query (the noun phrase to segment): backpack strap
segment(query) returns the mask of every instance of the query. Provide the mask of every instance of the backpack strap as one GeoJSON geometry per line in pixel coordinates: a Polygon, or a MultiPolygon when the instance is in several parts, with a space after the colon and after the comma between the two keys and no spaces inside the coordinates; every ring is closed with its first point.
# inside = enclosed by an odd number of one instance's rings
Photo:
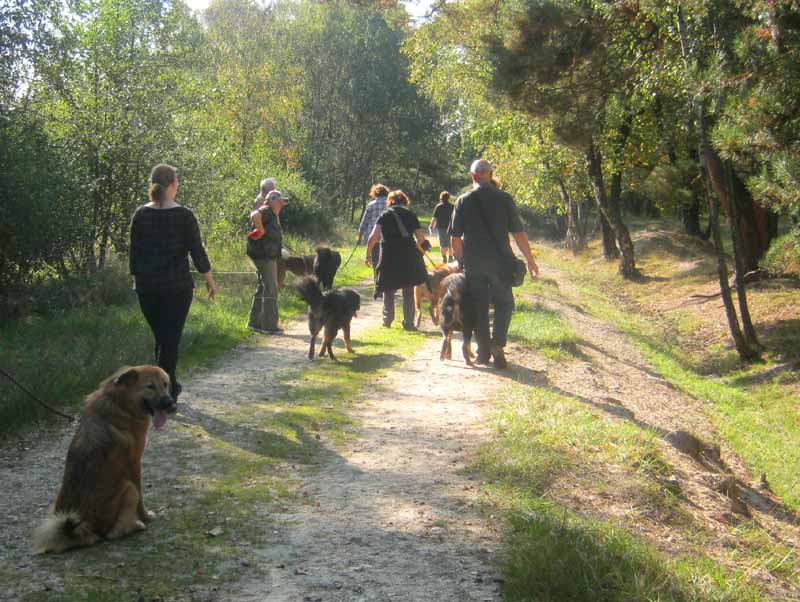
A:
{"type": "Polygon", "coordinates": [[[411,236],[407,230],[400,219],[398,214],[390,207],[389,211],[393,216],[397,224],[399,230],[401,234],[402,238],[408,238],[411,236]]]}

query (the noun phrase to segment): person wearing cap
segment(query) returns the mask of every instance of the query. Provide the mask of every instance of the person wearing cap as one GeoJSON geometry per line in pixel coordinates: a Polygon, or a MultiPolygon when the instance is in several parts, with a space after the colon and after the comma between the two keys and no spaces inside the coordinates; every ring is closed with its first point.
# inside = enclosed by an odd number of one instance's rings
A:
{"type": "Polygon", "coordinates": [[[277,184],[275,179],[270,177],[261,180],[259,194],[255,198],[253,205],[253,211],[255,211],[265,204],[266,195],[277,188],[277,184]]]}
{"type": "Polygon", "coordinates": [[[258,285],[252,301],[248,329],[264,334],[276,334],[282,332],[278,325],[278,314],[277,297],[278,293],[277,260],[281,257],[282,243],[282,232],[279,215],[287,199],[279,190],[272,190],[265,195],[263,205],[252,212],[251,217],[254,227],[262,235],[257,238],[248,238],[247,253],[257,269],[258,277],[258,285]]]}
{"type": "Polygon", "coordinates": [[[463,266],[467,285],[475,310],[475,338],[478,346],[475,364],[488,364],[492,358],[495,367],[501,369],[507,366],[504,350],[514,305],[512,285],[500,277],[503,256],[513,254],[509,241],[509,233],[513,236],[518,247],[525,257],[529,274],[534,279],[538,274],[538,269],[514,201],[511,195],[499,189],[493,179],[492,166],[487,160],[477,159],[471,164],[470,171],[473,188],[458,199],[455,206],[449,231],[453,253],[463,266]],[[489,302],[495,305],[491,339],[489,329],[489,302]]]}

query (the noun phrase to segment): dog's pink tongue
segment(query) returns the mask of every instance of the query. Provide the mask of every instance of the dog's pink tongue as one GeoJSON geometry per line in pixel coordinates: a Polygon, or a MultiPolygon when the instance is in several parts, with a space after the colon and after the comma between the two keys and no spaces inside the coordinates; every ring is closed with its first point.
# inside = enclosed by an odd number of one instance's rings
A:
{"type": "Polygon", "coordinates": [[[167,421],[167,413],[162,410],[156,410],[153,417],[152,422],[153,420],[153,426],[156,430],[160,430],[167,421]]]}

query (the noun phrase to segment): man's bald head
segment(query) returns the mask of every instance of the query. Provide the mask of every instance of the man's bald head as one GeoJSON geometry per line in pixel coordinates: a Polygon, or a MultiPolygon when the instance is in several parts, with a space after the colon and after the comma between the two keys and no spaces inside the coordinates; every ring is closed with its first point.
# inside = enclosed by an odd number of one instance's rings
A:
{"type": "Polygon", "coordinates": [[[470,172],[475,182],[490,182],[492,175],[492,165],[487,161],[483,159],[477,159],[470,165],[470,172]]]}

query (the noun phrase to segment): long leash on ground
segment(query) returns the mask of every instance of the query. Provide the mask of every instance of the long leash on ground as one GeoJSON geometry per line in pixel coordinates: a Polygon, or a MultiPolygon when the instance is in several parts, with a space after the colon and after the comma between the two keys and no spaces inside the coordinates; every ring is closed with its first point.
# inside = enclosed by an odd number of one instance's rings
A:
{"type": "Polygon", "coordinates": [[[8,379],[31,398],[38,403],[51,412],[64,418],[71,422],[75,420],[75,417],[66,414],[52,407],[38,398],[26,388],[18,382],[15,378],[2,368],[0,368],[0,372],[8,379]]]}

